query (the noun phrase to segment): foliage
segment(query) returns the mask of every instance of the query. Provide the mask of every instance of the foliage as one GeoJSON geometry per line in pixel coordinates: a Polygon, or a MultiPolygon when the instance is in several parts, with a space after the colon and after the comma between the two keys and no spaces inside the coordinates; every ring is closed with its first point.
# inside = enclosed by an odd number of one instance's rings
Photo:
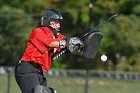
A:
{"type": "MultiPolygon", "coordinates": [[[[138,52],[140,47],[139,42],[140,36],[139,31],[140,27],[139,29],[139,24],[138,22],[140,21],[139,17],[138,17],[134,15],[126,16],[120,15],[122,16],[117,17],[115,21],[112,23],[114,24],[110,23],[109,23],[105,26],[100,29],[104,31],[105,36],[102,42],[101,46],[104,51],[113,62],[113,60],[115,61],[120,60],[124,55],[127,59],[125,61],[128,65],[132,66],[134,65],[130,63],[132,63],[137,59],[135,58],[134,57],[135,53],[138,52]],[[117,53],[121,57],[119,58],[116,57],[117,53]]],[[[115,65],[116,65],[119,63],[117,62],[115,65]]]]}
{"type": "Polygon", "coordinates": [[[64,18],[62,25],[61,33],[67,36],[81,36],[85,34],[89,29],[94,27],[101,22],[113,14],[119,14],[119,16],[107,23],[100,27],[98,30],[104,32],[104,37],[102,41],[98,52],[95,59],[88,62],[77,55],[71,56],[70,58],[62,57],[58,59],[56,63],[52,64],[52,68],[68,68],[81,69],[85,68],[92,69],[117,70],[128,71],[140,71],[138,68],[139,64],[140,47],[139,43],[140,35],[140,16],[140,1],[138,0],[91,0],[93,5],[91,11],[89,8],[89,0],[68,0],[70,1],[64,0],[17,0],[7,1],[1,0],[0,3],[0,46],[1,50],[0,55],[0,65],[14,65],[21,57],[23,53],[29,35],[31,31],[35,26],[40,19],[40,15],[44,9],[51,7],[56,9],[61,10],[64,18]],[[108,60],[105,64],[99,63],[101,54],[105,54],[108,56],[108,60]],[[62,63],[57,63],[58,61],[62,61],[62,63]]]}
{"type": "Polygon", "coordinates": [[[31,18],[25,18],[28,20],[24,20],[21,16],[23,13],[24,15],[24,11],[20,9],[13,8],[8,6],[3,6],[0,11],[1,15],[2,14],[0,18],[1,22],[0,23],[1,27],[0,31],[1,35],[1,50],[0,57],[1,55],[0,61],[1,59],[0,63],[3,65],[10,65],[18,61],[19,57],[20,57],[22,52],[23,52],[23,49],[25,45],[23,47],[23,43],[24,44],[26,40],[27,42],[28,36],[27,31],[30,29],[32,20],[31,18]],[[12,15],[14,16],[9,16],[12,15]],[[12,8],[12,12],[11,10],[12,8]]]}

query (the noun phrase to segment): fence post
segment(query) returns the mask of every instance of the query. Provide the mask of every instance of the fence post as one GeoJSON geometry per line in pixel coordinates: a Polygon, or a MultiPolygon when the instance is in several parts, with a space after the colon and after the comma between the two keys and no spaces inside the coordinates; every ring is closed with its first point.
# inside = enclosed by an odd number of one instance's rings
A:
{"type": "Polygon", "coordinates": [[[89,71],[90,70],[86,69],[85,78],[85,93],[88,93],[88,83],[89,81],[88,82],[89,77],[88,73],[89,75],[89,71]]]}
{"type": "Polygon", "coordinates": [[[11,83],[11,72],[8,68],[7,72],[8,76],[7,77],[7,93],[10,93],[11,83]]]}

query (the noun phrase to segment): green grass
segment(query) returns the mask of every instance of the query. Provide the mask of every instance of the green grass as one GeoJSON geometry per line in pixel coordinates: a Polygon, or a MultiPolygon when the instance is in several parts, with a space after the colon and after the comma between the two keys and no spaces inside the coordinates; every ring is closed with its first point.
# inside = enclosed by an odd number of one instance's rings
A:
{"type": "MultiPolygon", "coordinates": [[[[136,80],[135,82],[135,80],[131,81],[125,80],[115,80],[101,79],[93,78],[89,78],[88,89],[88,93],[140,93],[140,81],[136,80]]],[[[47,77],[48,82],[49,86],[50,86],[56,89],[58,93],[85,93],[85,78],[81,77],[47,77]]],[[[0,75],[0,93],[7,93],[7,75],[0,75]]],[[[11,80],[11,84],[10,93],[21,93],[18,86],[17,85],[14,78],[14,75],[12,75],[11,80]]]]}

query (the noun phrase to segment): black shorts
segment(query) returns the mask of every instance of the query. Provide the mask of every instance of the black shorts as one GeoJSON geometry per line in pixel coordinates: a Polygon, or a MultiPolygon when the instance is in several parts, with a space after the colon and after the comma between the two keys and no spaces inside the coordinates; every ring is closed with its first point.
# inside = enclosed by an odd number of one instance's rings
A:
{"type": "Polygon", "coordinates": [[[34,93],[35,84],[36,85],[40,85],[47,86],[47,82],[46,78],[45,78],[42,70],[40,65],[33,62],[26,62],[22,61],[22,62],[17,64],[15,68],[15,77],[16,81],[20,88],[22,92],[23,93],[34,93]]]}

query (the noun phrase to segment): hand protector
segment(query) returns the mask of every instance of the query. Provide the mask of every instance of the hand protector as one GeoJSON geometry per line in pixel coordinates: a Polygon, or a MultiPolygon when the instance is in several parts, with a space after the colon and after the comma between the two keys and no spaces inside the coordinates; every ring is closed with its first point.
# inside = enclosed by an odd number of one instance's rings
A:
{"type": "Polygon", "coordinates": [[[70,52],[75,54],[76,53],[79,51],[80,51],[80,49],[84,46],[82,40],[81,42],[80,38],[76,37],[73,37],[69,39],[69,42],[68,40],[66,47],[67,45],[67,48],[70,52]]]}
{"type": "Polygon", "coordinates": [[[62,49],[66,48],[66,39],[62,39],[59,43],[59,47],[62,49]]]}
{"type": "Polygon", "coordinates": [[[76,53],[84,46],[82,40],[81,42],[80,38],[76,37],[70,37],[72,38],[68,38],[64,40],[61,40],[60,43],[60,48],[65,48],[69,51],[71,52],[69,53],[74,53],[75,54],[76,53]]]}

